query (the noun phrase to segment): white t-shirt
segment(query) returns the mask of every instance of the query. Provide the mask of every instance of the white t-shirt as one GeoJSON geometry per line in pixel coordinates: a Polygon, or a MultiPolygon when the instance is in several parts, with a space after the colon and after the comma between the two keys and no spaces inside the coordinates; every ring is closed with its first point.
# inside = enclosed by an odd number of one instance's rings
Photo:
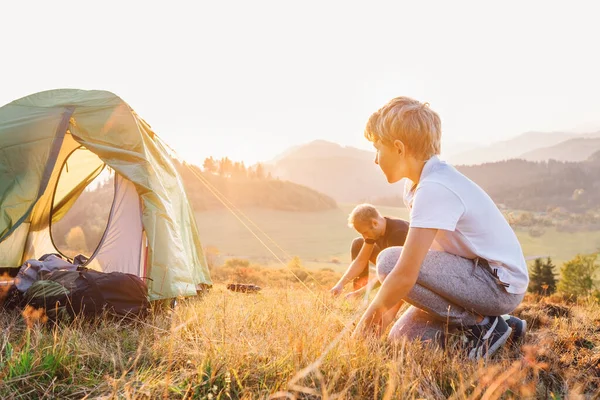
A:
{"type": "Polygon", "coordinates": [[[410,212],[410,228],[430,228],[439,230],[432,246],[432,250],[443,251],[469,259],[482,258],[488,261],[491,267],[497,270],[498,277],[505,284],[507,292],[517,294],[526,293],[529,280],[527,265],[519,242],[514,232],[491,198],[476,184],[451,166],[434,156],[424,166],[419,183],[413,191],[414,184],[407,179],[404,194],[404,201],[410,212]]]}

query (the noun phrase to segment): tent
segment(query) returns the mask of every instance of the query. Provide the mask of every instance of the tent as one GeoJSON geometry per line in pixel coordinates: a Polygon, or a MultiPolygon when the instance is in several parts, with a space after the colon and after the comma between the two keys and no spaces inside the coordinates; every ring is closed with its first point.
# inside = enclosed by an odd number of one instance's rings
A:
{"type": "Polygon", "coordinates": [[[151,300],[196,295],[198,288],[211,283],[194,216],[179,175],[166,149],[147,123],[136,114],[129,105],[116,95],[106,91],[87,91],[71,89],[60,89],[37,93],[14,101],[0,108],[0,267],[18,267],[26,260],[57,252],[51,226],[62,218],[89,184],[108,166],[114,171],[114,195],[105,229],[86,266],[103,272],[120,271],[147,277],[151,300]]]}

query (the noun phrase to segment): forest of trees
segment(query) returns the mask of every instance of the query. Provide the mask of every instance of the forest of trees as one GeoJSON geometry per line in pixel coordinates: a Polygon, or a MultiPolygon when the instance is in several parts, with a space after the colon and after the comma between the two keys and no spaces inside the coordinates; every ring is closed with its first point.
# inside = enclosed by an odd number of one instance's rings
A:
{"type": "MultiPolygon", "coordinates": [[[[457,169],[484,189],[496,203],[505,208],[536,212],[555,212],[565,214],[589,215],[600,211],[600,153],[583,162],[562,162],[551,160],[547,162],[531,162],[517,159],[471,166],[457,166],[457,169]]],[[[398,196],[384,197],[373,200],[374,204],[396,206],[403,204],[402,198],[398,196]]]]}
{"type": "Polygon", "coordinates": [[[202,211],[217,208],[224,207],[221,201],[211,192],[211,188],[215,189],[238,207],[258,207],[278,210],[297,211],[318,211],[337,208],[337,203],[332,198],[307,187],[290,182],[273,179],[260,163],[248,169],[243,162],[234,162],[225,157],[219,160],[208,157],[203,164],[203,168],[193,165],[176,163],[179,172],[182,177],[186,191],[195,211],[202,211]]]}
{"type": "Polygon", "coordinates": [[[511,160],[474,166],[457,166],[459,170],[483,188],[497,204],[504,204],[507,208],[541,212],[556,208],[560,208],[573,213],[584,213],[591,210],[598,210],[600,203],[600,157],[593,156],[586,162],[561,162],[552,160],[545,162],[530,162],[522,160],[511,160]]]}
{"type": "MultiPolygon", "coordinates": [[[[207,174],[214,175],[226,178],[241,179],[251,179],[264,180],[262,179],[272,180],[271,172],[265,174],[265,169],[261,163],[259,163],[252,167],[247,168],[243,162],[235,162],[226,157],[219,159],[214,159],[212,156],[205,159],[201,170],[207,174]]],[[[192,166],[199,170],[200,170],[197,166],[192,166]]]]}

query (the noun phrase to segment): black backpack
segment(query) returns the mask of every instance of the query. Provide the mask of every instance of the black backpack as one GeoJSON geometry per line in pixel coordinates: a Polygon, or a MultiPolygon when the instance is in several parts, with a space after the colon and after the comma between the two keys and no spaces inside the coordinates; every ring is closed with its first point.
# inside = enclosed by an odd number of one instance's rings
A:
{"type": "Polygon", "coordinates": [[[56,314],[56,310],[64,308],[71,317],[78,315],[93,318],[105,312],[116,317],[143,318],[149,313],[148,287],[140,278],[134,275],[120,272],[103,273],[93,270],[84,269],[77,271],[55,271],[48,275],[45,280],[59,284],[65,289],[62,294],[54,285],[44,285],[42,281],[37,281],[25,294],[28,305],[37,308],[45,308],[50,318],[56,314]]]}

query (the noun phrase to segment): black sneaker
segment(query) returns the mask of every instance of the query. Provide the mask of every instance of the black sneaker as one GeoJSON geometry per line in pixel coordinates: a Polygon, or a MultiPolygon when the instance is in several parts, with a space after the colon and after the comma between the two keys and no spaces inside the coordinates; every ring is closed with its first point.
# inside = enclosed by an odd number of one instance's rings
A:
{"type": "Polygon", "coordinates": [[[511,329],[512,329],[512,333],[510,337],[511,342],[516,344],[521,343],[524,339],[526,334],[527,326],[527,322],[514,316],[508,315],[502,315],[503,318],[511,329]]]}
{"type": "Polygon", "coordinates": [[[507,340],[511,334],[512,330],[501,316],[489,316],[488,323],[480,325],[473,325],[467,328],[465,332],[468,340],[468,358],[476,360],[490,358],[507,340]]]}

